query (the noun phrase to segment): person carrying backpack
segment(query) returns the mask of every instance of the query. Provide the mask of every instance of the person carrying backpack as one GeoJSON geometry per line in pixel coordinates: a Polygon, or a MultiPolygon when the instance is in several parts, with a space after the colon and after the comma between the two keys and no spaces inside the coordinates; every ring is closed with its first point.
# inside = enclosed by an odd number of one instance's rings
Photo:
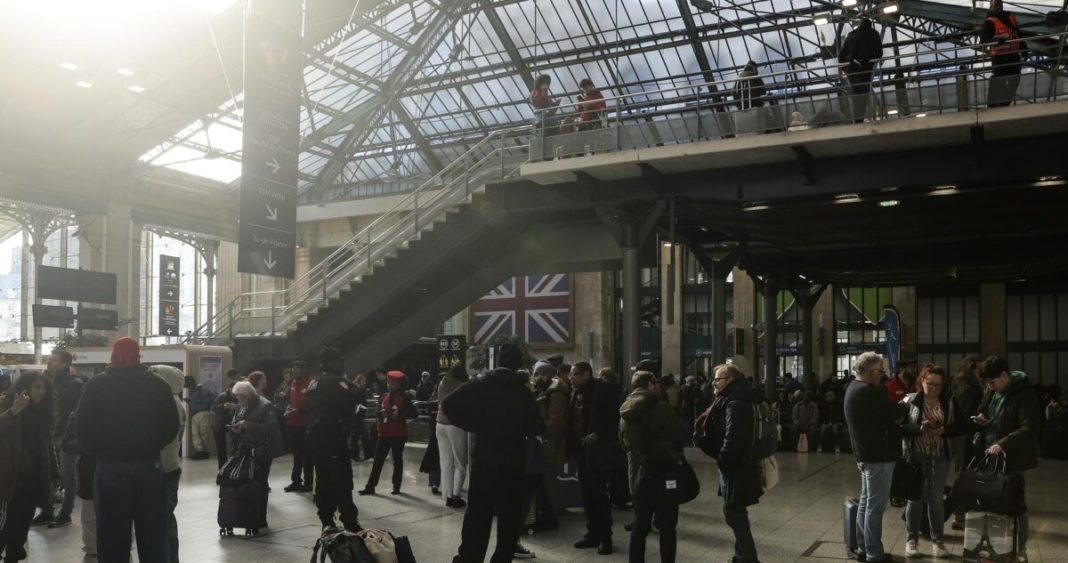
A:
{"type": "Polygon", "coordinates": [[[758,426],[767,426],[769,421],[761,422],[759,405],[765,401],[763,395],[746,380],[744,374],[733,364],[722,364],[714,368],[715,399],[708,412],[712,428],[710,434],[713,446],[707,450],[718,462],[720,487],[719,493],[723,500],[723,513],[735,536],[735,552],[733,560],[739,563],[756,563],[758,559],[755,541],[752,534],[747,507],[758,503],[763,491],[758,453],[771,453],[762,451],[767,446],[758,434],[758,426]]]}

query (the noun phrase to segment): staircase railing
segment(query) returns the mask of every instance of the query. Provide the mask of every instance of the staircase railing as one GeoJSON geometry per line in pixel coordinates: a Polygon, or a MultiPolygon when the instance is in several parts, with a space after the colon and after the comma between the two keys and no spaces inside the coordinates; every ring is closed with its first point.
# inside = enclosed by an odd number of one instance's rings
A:
{"type": "Polygon", "coordinates": [[[345,289],[373,271],[376,266],[443,220],[448,212],[465,202],[491,182],[504,180],[517,174],[521,164],[528,161],[529,141],[532,130],[528,125],[495,131],[477,143],[416,189],[406,194],[392,207],[364,227],[313,267],[289,283],[285,289],[241,293],[185,339],[186,343],[225,343],[239,336],[267,336],[284,335],[301,320],[314,313],[345,289]]]}

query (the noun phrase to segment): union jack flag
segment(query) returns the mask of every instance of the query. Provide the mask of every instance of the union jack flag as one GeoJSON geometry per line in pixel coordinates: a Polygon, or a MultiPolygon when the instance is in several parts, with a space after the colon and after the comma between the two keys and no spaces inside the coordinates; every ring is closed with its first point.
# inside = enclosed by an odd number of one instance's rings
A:
{"type": "Polygon", "coordinates": [[[519,335],[529,344],[565,345],[571,342],[571,302],[569,273],[513,277],[508,279],[471,306],[474,331],[473,338],[474,343],[481,344],[488,342],[499,335],[519,335]]]}

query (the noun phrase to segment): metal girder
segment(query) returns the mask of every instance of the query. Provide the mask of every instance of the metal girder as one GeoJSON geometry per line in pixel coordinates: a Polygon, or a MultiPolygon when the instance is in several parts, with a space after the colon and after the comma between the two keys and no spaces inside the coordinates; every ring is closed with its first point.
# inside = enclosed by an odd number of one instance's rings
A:
{"type": "Polygon", "coordinates": [[[507,28],[497,13],[491,2],[484,0],[480,3],[483,9],[483,13],[486,17],[488,22],[500,41],[515,67],[515,71],[524,82],[528,90],[532,90],[534,79],[531,71],[523,59],[517,47],[508,32],[507,28]]]}
{"type": "Polygon", "coordinates": [[[702,72],[706,73],[706,80],[710,78],[713,70],[708,60],[708,58],[700,39],[694,19],[688,0],[676,0],[680,15],[682,18],[689,41],[702,72]]]}
{"type": "Polygon", "coordinates": [[[346,127],[350,128],[330,159],[318,174],[315,183],[319,185],[327,185],[333,182],[346,164],[348,155],[354,147],[363,142],[372,130],[370,126],[379,122],[386,115],[408,83],[425,65],[441,42],[445,39],[460,16],[457,0],[448,0],[442,4],[430,19],[413,50],[407,52],[398,65],[391,70],[391,74],[381,90],[363,102],[347,110],[339,117],[327,123],[302,140],[302,148],[342,132],[346,127]]]}
{"type": "Polygon", "coordinates": [[[393,112],[408,132],[412,140],[418,148],[427,163],[431,167],[432,172],[436,173],[443,169],[444,165],[433,151],[431,146],[421,132],[410,115],[400,102],[396,101],[393,105],[393,112]]]}

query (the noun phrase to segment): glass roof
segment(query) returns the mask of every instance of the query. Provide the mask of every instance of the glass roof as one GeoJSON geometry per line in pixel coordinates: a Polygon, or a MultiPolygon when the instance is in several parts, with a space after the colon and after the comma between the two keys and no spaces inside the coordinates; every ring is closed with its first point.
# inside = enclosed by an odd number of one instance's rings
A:
{"type": "MultiPolygon", "coordinates": [[[[531,77],[544,73],[553,78],[552,94],[568,100],[576,96],[580,79],[591,78],[606,96],[630,94],[640,101],[640,92],[714,81],[728,86],[748,60],[758,62],[761,73],[788,72],[818,80],[829,79],[820,48],[844,37],[856,12],[823,0],[691,0],[685,3],[657,0],[485,0],[474,2],[416,0],[385,2],[316,45],[307,47],[301,126],[304,149],[300,156],[300,191],[402,178],[417,179],[435,172],[493,129],[527,123],[534,117],[527,101],[531,77]],[[815,16],[827,16],[831,23],[815,25],[815,16]]],[[[241,95],[144,154],[139,160],[236,185],[240,176],[241,95]]],[[[897,25],[897,48],[903,54],[943,46],[936,26],[912,26],[904,17],[897,25]]],[[[1042,13],[1054,0],[1020,8],[1042,13]]],[[[890,25],[879,21],[885,44],[891,43],[890,25]]],[[[971,7],[971,0],[950,0],[944,3],[971,7]]]]}

